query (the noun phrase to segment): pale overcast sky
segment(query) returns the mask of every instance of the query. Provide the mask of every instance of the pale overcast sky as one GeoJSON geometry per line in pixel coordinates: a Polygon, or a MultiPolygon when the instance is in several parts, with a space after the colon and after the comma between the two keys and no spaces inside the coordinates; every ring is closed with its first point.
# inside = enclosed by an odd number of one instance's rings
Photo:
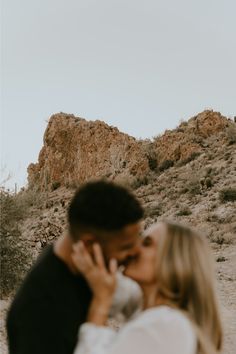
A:
{"type": "Polygon", "coordinates": [[[1,0],[2,27],[1,64],[1,162],[4,175],[9,171],[12,177],[9,183],[12,187],[16,181],[19,187],[26,183],[26,170],[29,163],[36,162],[41,148],[47,120],[51,114],[58,112],[72,113],[90,120],[100,119],[138,138],[152,137],[170,128],[175,128],[181,119],[187,119],[206,108],[211,108],[231,117],[236,115],[236,0],[55,0],[1,0]]]}

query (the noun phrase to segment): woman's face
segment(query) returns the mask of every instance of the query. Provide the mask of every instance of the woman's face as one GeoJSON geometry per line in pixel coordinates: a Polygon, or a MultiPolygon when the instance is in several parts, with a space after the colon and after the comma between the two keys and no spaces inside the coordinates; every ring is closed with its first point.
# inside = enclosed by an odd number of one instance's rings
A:
{"type": "Polygon", "coordinates": [[[124,271],[124,275],[128,276],[137,282],[141,285],[151,285],[156,283],[157,279],[156,263],[156,259],[158,243],[158,238],[161,233],[165,232],[165,226],[163,223],[159,223],[152,226],[146,230],[144,234],[144,238],[142,242],[141,250],[138,257],[130,262],[124,271]]]}

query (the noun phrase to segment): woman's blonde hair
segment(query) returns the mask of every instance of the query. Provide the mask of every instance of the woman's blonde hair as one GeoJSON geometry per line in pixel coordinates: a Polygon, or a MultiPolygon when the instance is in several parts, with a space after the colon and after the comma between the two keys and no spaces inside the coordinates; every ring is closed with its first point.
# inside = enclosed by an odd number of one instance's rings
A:
{"type": "Polygon", "coordinates": [[[158,297],[170,304],[185,312],[192,322],[197,334],[198,342],[198,353],[210,354],[211,353],[217,353],[222,348],[222,328],[219,313],[219,309],[215,291],[213,263],[207,241],[204,237],[193,230],[185,226],[171,222],[165,221],[163,223],[166,232],[161,232],[158,237],[157,254],[157,261],[158,297]]]}

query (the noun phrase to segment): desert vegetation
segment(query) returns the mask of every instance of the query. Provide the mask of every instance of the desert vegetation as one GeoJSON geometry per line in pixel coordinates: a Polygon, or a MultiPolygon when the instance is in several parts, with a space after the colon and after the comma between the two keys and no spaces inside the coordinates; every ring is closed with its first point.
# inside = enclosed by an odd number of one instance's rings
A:
{"type": "Polygon", "coordinates": [[[31,254],[28,243],[22,238],[21,231],[21,223],[28,217],[32,216],[32,207],[40,208],[42,201],[42,196],[35,190],[30,189],[28,190],[23,190],[16,194],[2,187],[0,191],[0,203],[1,213],[0,232],[0,240],[1,248],[0,246],[1,278],[1,297],[6,297],[12,294],[19,285],[26,271],[31,264],[32,260],[31,254]]]}

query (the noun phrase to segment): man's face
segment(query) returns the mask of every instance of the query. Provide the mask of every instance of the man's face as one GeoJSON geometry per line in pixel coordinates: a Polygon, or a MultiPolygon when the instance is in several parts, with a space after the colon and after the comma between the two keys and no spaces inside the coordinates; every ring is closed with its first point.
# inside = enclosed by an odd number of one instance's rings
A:
{"type": "Polygon", "coordinates": [[[126,265],[130,259],[137,257],[140,251],[141,246],[141,242],[142,222],[137,222],[139,223],[130,224],[126,226],[121,230],[117,232],[109,237],[106,238],[109,239],[102,242],[99,242],[102,248],[106,262],[108,262],[111,258],[115,258],[118,262],[118,265],[126,265]]]}

